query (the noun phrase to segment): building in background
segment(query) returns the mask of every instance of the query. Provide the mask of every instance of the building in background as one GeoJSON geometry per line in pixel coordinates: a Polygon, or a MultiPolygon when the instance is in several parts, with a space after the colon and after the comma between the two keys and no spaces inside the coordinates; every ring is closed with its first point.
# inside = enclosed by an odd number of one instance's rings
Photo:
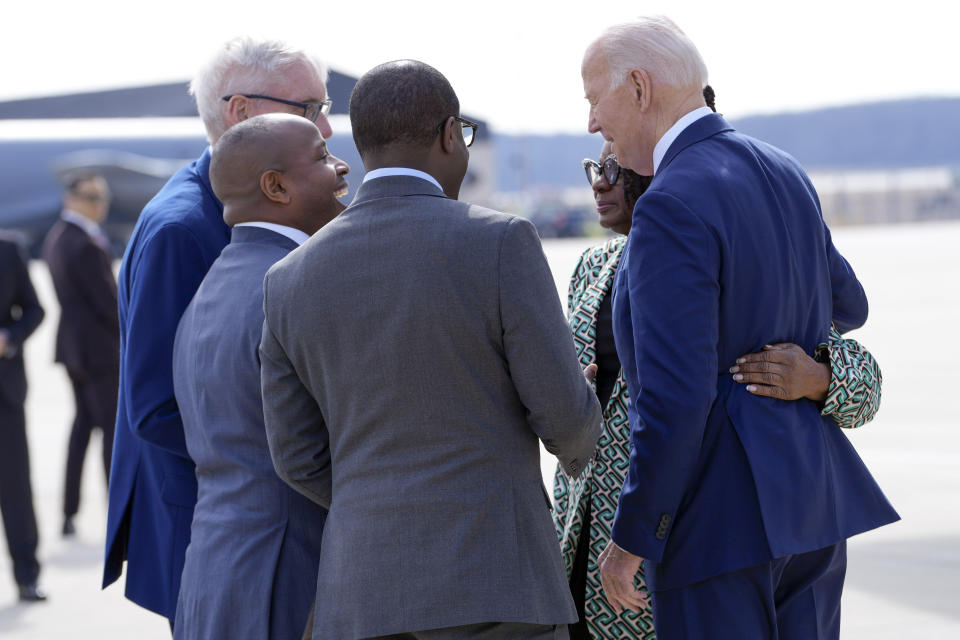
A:
{"type": "MultiPolygon", "coordinates": [[[[860,104],[816,110],[732,119],[734,128],[768,142],[792,154],[807,168],[821,197],[825,217],[831,225],[916,222],[929,220],[960,219],[960,118],[960,98],[922,98],[860,104]]],[[[579,220],[583,233],[604,233],[594,221],[592,196],[580,163],[584,157],[595,158],[601,146],[600,136],[566,135],[498,135],[494,145],[498,178],[497,200],[503,209],[526,215],[536,221],[543,235],[559,235],[575,228],[568,221],[579,220]]],[[[729,106],[734,96],[718,95],[718,105],[729,106]]]]}
{"type": "Polygon", "coordinates": [[[810,176],[819,195],[823,211],[828,223],[835,226],[880,223],[895,223],[953,219],[960,218],[960,169],[945,167],[888,170],[811,172],[810,176]]]}

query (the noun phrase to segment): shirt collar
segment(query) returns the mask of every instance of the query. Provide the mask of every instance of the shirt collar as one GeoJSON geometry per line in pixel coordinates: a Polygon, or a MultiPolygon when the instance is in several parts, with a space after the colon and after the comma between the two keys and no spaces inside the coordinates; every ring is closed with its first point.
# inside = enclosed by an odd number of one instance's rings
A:
{"type": "Polygon", "coordinates": [[[370,180],[390,176],[407,176],[419,178],[428,181],[442,191],[443,189],[437,180],[429,174],[415,169],[402,167],[386,167],[373,170],[366,173],[362,182],[364,183],[370,180]]]}
{"type": "Polygon", "coordinates": [[[74,224],[82,229],[90,236],[94,238],[100,238],[103,234],[100,225],[79,213],[69,209],[64,209],[61,214],[61,219],[74,224]]]}
{"type": "Polygon", "coordinates": [[[671,145],[676,139],[685,129],[696,121],[705,116],[709,115],[714,112],[708,107],[704,106],[694,110],[688,113],[682,117],[671,127],[667,131],[656,144],[653,152],[654,174],[656,174],[660,164],[671,145]]]}
{"type": "Polygon", "coordinates": [[[298,246],[303,244],[310,236],[301,230],[286,226],[268,222],[255,221],[234,224],[234,227],[256,227],[266,229],[282,235],[297,243],[298,246]]]}

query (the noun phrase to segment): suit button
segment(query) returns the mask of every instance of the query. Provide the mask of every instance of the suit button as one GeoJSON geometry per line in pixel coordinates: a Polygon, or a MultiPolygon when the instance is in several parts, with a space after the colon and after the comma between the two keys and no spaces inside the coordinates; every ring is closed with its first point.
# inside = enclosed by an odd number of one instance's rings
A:
{"type": "Polygon", "coordinates": [[[671,518],[669,514],[662,514],[655,536],[659,540],[664,540],[671,521],[671,518]]]}

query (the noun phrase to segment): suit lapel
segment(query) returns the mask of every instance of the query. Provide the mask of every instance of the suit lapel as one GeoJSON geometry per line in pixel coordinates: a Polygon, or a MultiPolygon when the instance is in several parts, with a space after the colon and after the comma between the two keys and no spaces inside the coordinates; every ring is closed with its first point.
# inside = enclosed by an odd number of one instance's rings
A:
{"type": "Polygon", "coordinates": [[[706,139],[721,132],[734,130],[720,114],[714,113],[698,119],[681,132],[668,149],[658,169],[657,174],[661,173],[680,152],[691,145],[706,139]]]}

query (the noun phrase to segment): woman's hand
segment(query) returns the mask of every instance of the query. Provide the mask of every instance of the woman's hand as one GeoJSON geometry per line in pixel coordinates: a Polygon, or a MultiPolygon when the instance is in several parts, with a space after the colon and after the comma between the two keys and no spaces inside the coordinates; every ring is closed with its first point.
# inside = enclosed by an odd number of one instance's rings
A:
{"type": "Polygon", "coordinates": [[[816,402],[825,401],[829,388],[831,371],[829,364],[817,362],[803,351],[798,345],[790,343],[779,343],[764,346],[762,351],[745,355],[737,359],[736,365],[730,368],[734,381],[747,385],[747,390],[752,394],[786,400],[795,400],[801,398],[807,398],[816,402]]]}

